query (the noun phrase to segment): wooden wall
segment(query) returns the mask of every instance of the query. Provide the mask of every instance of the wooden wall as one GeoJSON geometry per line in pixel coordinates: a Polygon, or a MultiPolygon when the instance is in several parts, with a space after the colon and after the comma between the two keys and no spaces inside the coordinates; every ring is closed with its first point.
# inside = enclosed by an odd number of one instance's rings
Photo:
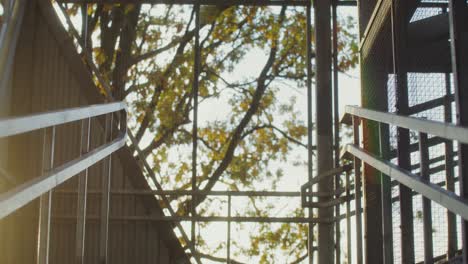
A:
{"type": "MultiPolygon", "coordinates": [[[[62,109],[104,102],[93,83],[90,75],[74,48],[70,38],[62,27],[49,1],[28,1],[16,54],[11,91],[4,91],[11,94],[10,115],[25,115],[31,113],[62,109]]],[[[188,260],[173,232],[171,223],[165,223],[125,220],[111,220],[109,224],[109,263],[187,263],[188,260]]],[[[36,263],[39,199],[0,221],[0,263],[36,263]]],[[[50,263],[75,263],[76,253],[77,176],[62,185],[53,194],[53,199],[50,253],[50,263]]],[[[44,130],[9,138],[9,148],[0,150],[7,153],[6,157],[0,156],[4,169],[14,176],[15,182],[8,185],[0,185],[1,192],[40,175],[42,168],[42,158],[44,130]]],[[[99,220],[101,201],[101,183],[103,172],[103,161],[94,166],[89,171],[88,183],[87,214],[89,218],[86,223],[85,263],[99,263],[99,220]]],[[[129,149],[125,147],[112,156],[111,189],[116,190],[149,189],[147,183],[129,149]]],[[[127,195],[111,195],[110,212],[111,217],[127,216],[160,215],[162,212],[155,198],[127,195]]],[[[54,167],[79,157],[81,134],[81,121],[56,127],[56,139],[54,167]]],[[[103,130],[104,118],[94,118],[91,125],[91,149],[104,144],[104,135],[103,130]]]]}

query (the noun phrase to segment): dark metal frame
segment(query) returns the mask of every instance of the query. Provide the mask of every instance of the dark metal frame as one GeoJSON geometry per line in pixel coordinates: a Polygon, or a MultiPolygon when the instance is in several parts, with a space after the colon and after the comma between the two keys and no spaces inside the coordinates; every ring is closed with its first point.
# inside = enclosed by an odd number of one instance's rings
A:
{"type": "MultiPolygon", "coordinates": [[[[337,60],[338,56],[337,39],[337,6],[355,6],[357,1],[342,1],[334,0],[320,7],[321,11],[314,10],[322,16],[316,27],[330,37],[325,43],[329,42],[333,36],[333,49],[328,56],[322,52],[317,52],[318,67],[322,69],[317,72],[317,78],[324,80],[320,85],[321,91],[326,92],[330,102],[334,105],[330,110],[330,118],[323,118],[329,128],[326,133],[333,142],[331,148],[321,148],[328,153],[319,153],[318,156],[330,156],[330,169],[334,166],[339,166],[338,156],[340,145],[339,141],[338,102],[338,73],[337,60]],[[329,14],[323,15],[322,11],[327,9],[326,5],[333,9],[333,15],[329,14]],[[333,72],[333,95],[331,80],[327,81],[327,76],[333,72]],[[331,18],[333,19],[332,26],[324,22],[331,18]]],[[[324,201],[315,204],[319,212],[327,212],[331,216],[336,215],[337,219],[336,228],[332,224],[334,217],[327,217],[325,222],[313,217],[313,208],[309,209],[308,219],[297,218],[279,219],[288,222],[313,223],[318,222],[324,240],[315,247],[314,242],[313,224],[309,229],[308,240],[309,264],[313,261],[313,253],[318,247],[323,259],[332,260],[335,253],[337,263],[341,262],[340,237],[340,220],[347,218],[347,249],[351,246],[350,233],[350,216],[355,213],[350,212],[350,193],[349,189],[342,189],[347,192],[345,196],[339,197],[343,191],[337,192],[340,187],[340,174],[334,174],[335,178],[327,177],[334,182],[334,186],[323,191],[323,195],[320,195],[321,191],[308,193],[312,195],[318,195],[324,201]],[[340,217],[340,205],[343,201],[347,203],[347,217],[340,217]],[[329,240],[336,241],[333,250],[327,246],[329,240]],[[331,200],[331,195],[337,195],[336,200],[331,200]]],[[[220,5],[220,0],[145,0],[137,3],[160,4],[185,4],[194,6],[195,14],[195,49],[194,78],[192,94],[192,98],[194,105],[193,114],[194,119],[192,131],[192,190],[187,192],[181,191],[164,191],[161,187],[148,164],[143,160],[142,169],[146,171],[155,184],[163,200],[167,202],[167,195],[188,195],[192,197],[191,210],[191,216],[183,219],[190,219],[192,227],[190,241],[178,222],[176,225],[196,260],[200,264],[196,251],[195,222],[206,219],[196,214],[196,200],[198,195],[221,195],[220,193],[212,192],[202,193],[197,188],[196,176],[197,154],[198,84],[200,67],[199,19],[200,5],[220,5]]],[[[223,6],[236,5],[277,6],[306,6],[307,19],[306,38],[307,62],[307,78],[308,112],[307,116],[308,128],[308,176],[309,182],[318,177],[313,177],[313,160],[312,151],[313,147],[312,86],[312,52],[311,48],[312,30],[312,22],[311,1],[307,0],[231,0],[222,2],[223,6]]],[[[83,4],[100,3],[113,3],[130,4],[136,2],[131,0],[104,0],[100,1],[82,0],[62,0],[61,3],[79,3],[83,4]]],[[[90,68],[108,93],[108,99],[112,101],[110,85],[105,82],[95,66],[89,58],[90,68]]],[[[228,212],[228,242],[227,259],[230,260],[230,227],[231,221],[239,221],[243,219],[230,216],[230,206],[228,212]]],[[[69,17],[65,16],[71,32],[81,46],[84,46],[83,39],[73,26],[69,17]]],[[[254,196],[261,193],[243,192],[225,192],[229,204],[233,196],[254,196]]],[[[261,196],[287,196],[283,191],[273,193],[262,193],[261,196]]],[[[178,218],[172,208],[168,207],[171,216],[165,218],[177,222],[178,218]]],[[[317,117],[328,111],[323,106],[317,106],[317,117]]],[[[141,152],[137,145],[133,144],[132,147],[141,158],[141,152]]],[[[83,52],[86,57],[91,58],[91,54],[84,48],[83,52]]],[[[317,50],[329,49],[322,45],[318,44],[317,50]]],[[[129,132],[130,141],[135,142],[133,135],[129,132]]],[[[349,176],[347,172],[346,184],[349,188],[349,176]]],[[[321,183],[322,189],[328,184],[321,183]]],[[[347,252],[350,260],[351,252],[347,252]]],[[[60,8],[64,11],[63,6],[59,4],[60,8]]],[[[361,212],[355,217],[360,218],[361,212]]],[[[87,33],[83,30],[82,35],[87,33]]],[[[321,180],[329,180],[325,178],[321,180]]]]}

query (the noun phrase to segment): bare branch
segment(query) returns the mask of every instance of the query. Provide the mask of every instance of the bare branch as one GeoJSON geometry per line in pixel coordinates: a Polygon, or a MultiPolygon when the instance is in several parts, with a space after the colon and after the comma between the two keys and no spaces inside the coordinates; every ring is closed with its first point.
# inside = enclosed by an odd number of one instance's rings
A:
{"type": "MultiPolygon", "coordinates": [[[[197,252],[197,255],[201,258],[207,259],[212,261],[224,263],[227,263],[227,259],[225,258],[217,257],[203,253],[199,252],[197,252]]],[[[231,259],[230,258],[230,263],[233,264],[247,264],[245,263],[231,259]]],[[[188,254],[189,256],[191,255],[189,254],[188,254]]]]}

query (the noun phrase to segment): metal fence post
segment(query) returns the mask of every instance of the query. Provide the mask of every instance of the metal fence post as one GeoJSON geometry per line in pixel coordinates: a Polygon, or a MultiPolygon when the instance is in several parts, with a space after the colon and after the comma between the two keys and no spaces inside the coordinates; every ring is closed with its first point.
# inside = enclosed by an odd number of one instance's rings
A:
{"type": "Polygon", "coordinates": [[[227,234],[227,263],[230,264],[231,262],[231,257],[230,259],[231,253],[231,215],[231,195],[228,195],[228,211],[227,234]]]}
{"type": "MultiPolygon", "coordinates": [[[[464,126],[468,126],[468,106],[466,103],[468,100],[468,52],[466,48],[468,43],[468,39],[464,33],[468,29],[466,16],[467,8],[466,0],[449,0],[449,15],[451,55],[453,76],[454,76],[455,98],[457,113],[457,125],[464,126]]],[[[460,193],[461,197],[466,199],[468,195],[468,145],[464,144],[459,144],[458,154],[459,170],[460,193]]],[[[462,221],[462,236],[463,262],[468,264],[468,221],[462,221]]]]}
{"type": "MultiPolygon", "coordinates": [[[[425,263],[432,263],[434,258],[433,253],[432,223],[432,218],[431,201],[423,196],[422,200],[423,206],[423,218],[424,240],[424,259],[425,263]]],[[[427,134],[423,133],[419,133],[419,141],[420,163],[420,175],[423,180],[430,182],[429,163],[429,159],[428,138],[427,134]]]]}
{"type": "MultiPolygon", "coordinates": [[[[192,90],[193,108],[193,116],[192,139],[192,170],[191,187],[192,191],[196,192],[197,188],[197,164],[198,132],[198,100],[199,86],[200,62],[200,4],[194,4],[195,18],[195,42],[194,46],[195,52],[194,61],[193,92],[192,90]]],[[[191,240],[195,250],[196,250],[196,226],[195,220],[192,220],[191,225],[191,240]]],[[[196,208],[197,204],[198,196],[192,193],[191,210],[191,214],[194,219],[196,215],[196,208]]]]}
{"type": "MultiPolygon", "coordinates": [[[[112,155],[109,155],[103,162],[103,167],[101,181],[101,201],[100,224],[100,233],[99,256],[101,264],[108,263],[108,246],[109,224],[110,200],[111,179],[112,167],[112,155]]],[[[104,133],[104,142],[108,142],[112,141],[113,127],[114,126],[113,119],[113,113],[106,115],[104,133]]]]}
{"type": "MultiPolygon", "coordinates": [[[[312,91],[312,53],[311,49],[312,37],[312,16],[310,3],[306,8],[306,44],[305,42],[306,50],[307,72],[306,86],[307,84],[307,141],[308,139],[307,147],[308,168],[307,170],[309,183],[313,178],[313,155],[312,151],[313,139],[313,115],[312,110],[313,106],[312,91]]],[[[313,256],[314,248],[313,250],[314,238],[313,225],[309,223],[308,226],[308,263],[311,264],[313,263],[313,256]]],[[[308,217],[313,219],[313,209],[309,207],[308,212],[308,217]]]]}
{"type": "MultiPolygon", "coordinates": [[[[354,165],[355,181],[354,185],[355,189],[355,206],[356,228],[356,251],[357,263],[359,264],[363,263],[363,259],[362,244],[363,246],[362,237],[362,222],[361,207],[362,209],[361,200],[361,160],[354,156],[354,165]]],[[[359,146],[360,144],[359,128],[360,120],[358,117],[353,116],[353,131],[354,137],[353,141],[356,146],[359,146]]]]}
{"type": "MultiPolygon", "coordinates": [[[[40,197],[39,218],[39,227],[38,264],[49,264],[49,253],[51,221],[52,199],[52,190],[51,190],[44,194],[40,197]]],[[[42,173],[45,174],[54,167],[55,144],[55,140],[56,132],[55,126],[52,127],[43,129],[44,133],[43,145],[42,168],[42,173]]]]}
{"type": "MultiPolygon", "coordinates": [[[[444,145],[445,147],[445,162],[446,184],[446,188],[448,191],[455,192],[454,160],[454,150],[453,141],[449,140],[446,140],[444,145]]],[[[447,210],[447,234],[448,238],[447,253],[447,260],[455,256],[455,253],[458,248],[457,237],[457,229],[456,216],[451,212],[447,210]]],[[[444,121],[447,123],[452,123],[452,101],[450,97],[452,93],[451,90],[451,85],[450,74],[446,72],[445,76],[446,96],[444,104],[444,121]]]]}
{"type": "MultiPolygon", "coordinates": [[[[393,57],[393,69],[396,79],[396,101],[397,113],[403,115],[407,115],[409,110],[408,101],[407,64],[407,34],[408,6],[406,1],[401,1],[393,0],[391,8],[392,49],[393,57]]],[[[413,201],[412,190],[402,184],[399,185],[400,197],[400,209],[401,247],[402,263],[414,263],[414,234],[413,211],[413,201]]],[[[411,170],[411,165],[410,152],[409,147],[410,143],[409,130],[402,128],[397,128],[397,134],[398,138],[397,142],[398,164],[402,169],[411,170]]]]}
{"type": "Polygon", "coordinates": [[[351,245],[352,247],[351,234],[351,201],[350,196],[351,198],[350,189],[350,172],[346,170],[346,176],[345,180],[346,188],[346,195],[349,199],[346,199],[346,226],[347,254],[347,263],[351,264],[352,262],[352,252],[351,245]]]}
{"type": "MultiPolygon", "coordinates": [[[[381,192],[382,214],[383,250],[383,260],[385,264],[389,264],[394,263],[393,256],[393,239],[392,206],[392,193],[391,180],[389,176],[381,173],[381,192]]],[[[380,123],[379,125],[380,155],[382,159],[388,160],[390,155],[389,154],[389,125],[380,123]]]]}
{"type": "MultiPolygon", "coordinates": [[[[88,172],[87,168],[82,174],[78,176],[77,209],[77,215],[76,238],[76,263],[84,263],[85,243],[86,214],[87,202],[87,190],[88,172]]],[[[86,119],[82,120],[81,137],[80,151],[80,155],[83,155],[89,152],[90,146],[90,139],[91,117],[86,119]]]]}

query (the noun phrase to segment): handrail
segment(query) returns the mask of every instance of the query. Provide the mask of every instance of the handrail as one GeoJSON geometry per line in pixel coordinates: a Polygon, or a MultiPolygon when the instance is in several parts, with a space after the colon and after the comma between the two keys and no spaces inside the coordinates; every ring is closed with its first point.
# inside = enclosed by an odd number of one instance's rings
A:
{"type": "Polygon", "coordinates": [[[320,197],[318,196],[327,197],[331,197],[336,196],[342,193],[341,189],[331,193],[323,193],[313,192],[312,187],[319,182],[324,179],[332,176],[341,174],[344,172],[348,172],[353,168],[349,165],[343,165],[343,166],[329,170],[320,174],[315,177],[310,181],[306,183],[301,186],[301,203],[302,207],[315,208],[324,208],[333,206],[347,200],[343,200],[343,197],[337,197],[336,199],[325,202],[312,202],[311,198],[313,196],[320,197]]]}
{"type": "MultiPolygon", "coordinates": [[[[125,145],[127,133],[125,124],[120,129],[120,134],[118,138],[87,153],[74,160],[70,161],[59,167],[52,169],[44,175],[39,177],[34,178],[4,193],[0,193],[0,220],[35,199],[54,188],[60,184],[90,167],[119,149],[125,145]]],[[[122,110],[126,111],[126,105],[122,102],[115,102],[104,104],[87,106],[57,111],[41,113],[18,117],[12,117],[0,119],[0,138],[24,133],[49,127],[53,127],[75,121],[83,120],[111,113],[118,113],[122,110]]],[[[126,114],[118,116],[125,118],[126,114]]]]}
{"type": "Polygon", "coordinates": [[[30,115],[21,117],[0,119],[0,138],[19,134],[57,125],[59,125],[88,118],[94,117],[126,109],[126,106],[124,102],[114,102],[105,104],[93,105],[85,107],[81,107],[64,110],[30,115]]]}
{"type": "Polygon", "coordinates": [[[408,171],[403,169],[392,163],[384,160],[372,154],[361,148],[351,144],[346,145],[346,151],[370,166],[371,166],[388,176],[419,193],[425,197],[441,205],[452,212],[459,215],[466,220],[468,220],[468,201],[461,198],[452,192],[448,191],[437,185],[424,180],[420,177],[408,171]]]}
{"type": "Polygon", "coordinates": [[[321,174],[320,174],[315,177],[310,181],[306,183],[301,186],[301,190],[304,190],[311,187],[315,184],[319,183],[322,180],[328,177],[333,176],[337,174],[340,174],[344,172],[350,171],[352,168],[352,166],[348,165],[343,165],[343,166],[336,168],[334,168],[321,174]]]}
{"type": "Polygon", "coordinates": [[[346,106],[345,109],[346,113],[342,121],[349,124],[350,116],[355,116],[370,120],[416,131],[441,137],[447,139],[458,141],[462,143],[468,144],[468,128],[462,127],[447,123],[429,120],[420,118],[404,116],[391,113],[382,112],[363,108],[355,106],[346,106]]]}
{"type": "Polygon", "coordinates": [[[0,195],[0,219],[5,217],[50,190],[76,175],[113,153],[125,145],[126,137],[126,133],[122,132],[118,138],[107,144],[99,147],[74,160],[68,162],[63,165],[52,170],[43,176],[32,179],[7,192],[0,195]]]}

